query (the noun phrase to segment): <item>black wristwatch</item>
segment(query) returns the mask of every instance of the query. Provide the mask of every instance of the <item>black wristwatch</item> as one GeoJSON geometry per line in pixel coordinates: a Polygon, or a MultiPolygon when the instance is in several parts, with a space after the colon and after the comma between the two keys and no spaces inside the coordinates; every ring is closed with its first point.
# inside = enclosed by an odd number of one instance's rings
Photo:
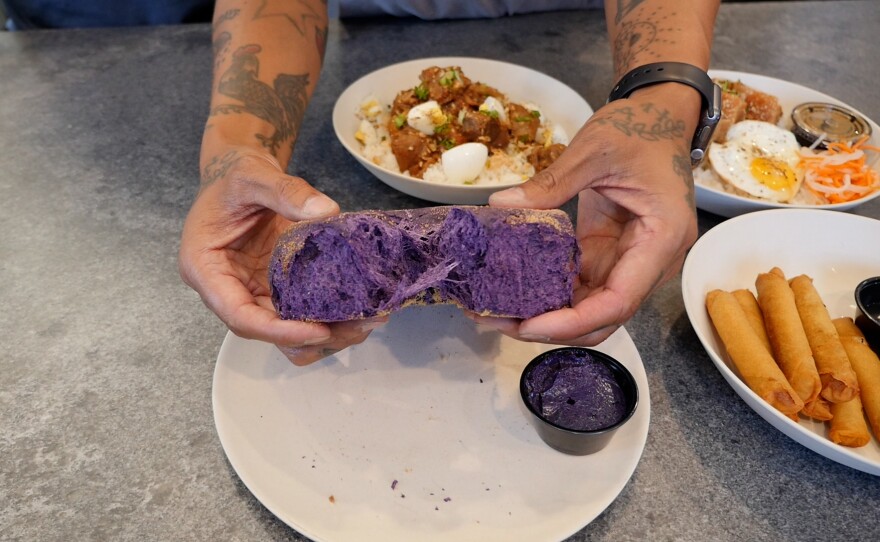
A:
{"type": "Polygon", "coordinates": [[[722,95],[720,86],[714,83],[706,72],[693,65],[677,62],[660,62],[640,66],[627,73],[613,88],[606,103],[624,98],[640,87],[667,82],[675,82],[688,85],[700,92],[703,98],[703,109],[692,142],[690,156],[692,165],[697,166],[703,159],[715,129],[721,117],[722,95]]]}

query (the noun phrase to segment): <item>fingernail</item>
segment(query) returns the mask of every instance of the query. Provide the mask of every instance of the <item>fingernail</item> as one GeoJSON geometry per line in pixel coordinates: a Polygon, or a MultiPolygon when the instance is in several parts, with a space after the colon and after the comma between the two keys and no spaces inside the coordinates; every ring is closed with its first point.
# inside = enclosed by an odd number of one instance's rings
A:
{"type": "Polygon", "coordinates": [[[301,344],[310,346],[313,345],[322,344],[330,341],[332,338],[333,337],[329,336],[324,337],[318,337],[307,339],[301,344]]]}
{"type": "Polygon", "coordinates": [[[358,331],[363,333],[377,329],[385,325],[387,322],[379,321],[368,321],[358,326],[358,331]]]}
{"type": "Polygon", "coordinates": [[[305,218],[317,218],[326,216],[332,214],[336,211],[336,204],[329,198],[320,194],[309,196],[302,206],[301,212],[305,218]]]}
{"type": "Polygon", "coordinates": [[[549,342],[551,337],[532,334],[519,334],[520,338],[531,341],[542,342],[549,342]]]}
{"type": "Polygon", "coordinates": [[[521,205],[525,199],[525,192],[522,188],[516,187],[491,194],[489,200],[489,204],[502,205],[521,205]]]}

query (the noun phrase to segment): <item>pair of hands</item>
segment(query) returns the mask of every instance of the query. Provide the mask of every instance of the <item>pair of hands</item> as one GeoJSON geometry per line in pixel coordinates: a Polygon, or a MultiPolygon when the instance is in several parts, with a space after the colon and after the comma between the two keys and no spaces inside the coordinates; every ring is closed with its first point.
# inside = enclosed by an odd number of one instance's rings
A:
{"type": "MultiPolygon", "coordinates": [[[[661,284],[676,274],[697,234],[690,164],[688,130],[682,121],[674,122],[666,110],[651,103],[651,93],[640,93],[635,97],[610,103],[596,112],[554,164],[519,187],[494,194],[488,204],[498,207],[556,208],[578,195],[576,234],[582,251],[581,270],[573,307],[550,312],[525,321],[468,314],[472,319],[516,339],[585,346],[599,344],[632,316],[646,297],[661,284]]],[[[184,225],[178,262],[182,279],[200,294],[204,302],[238,336],[274,343],[296,365],[306,365],[366,339],[370,332],[387,322],[387,317],[351,322],[324,324],[280,320],[271,304],[267,267],[276,238],[293,221],[337,215],[339,206],[300,178],[286,175],[273,157],[252,149],[232,149],[225,174],[201,188],[184,225]]]]}

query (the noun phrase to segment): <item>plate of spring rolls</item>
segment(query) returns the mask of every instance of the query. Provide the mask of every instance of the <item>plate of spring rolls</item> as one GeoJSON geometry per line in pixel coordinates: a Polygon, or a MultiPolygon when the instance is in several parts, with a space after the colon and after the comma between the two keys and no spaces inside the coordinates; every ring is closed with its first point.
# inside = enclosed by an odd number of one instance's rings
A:
{"type": "Polygon", "coordinates": [[[866,217],[817,209],[774,209],[745,214],[726,221],[702,235],[691,249],[682,270],[682,287],[685,309],[696,334],[725,380],[752,409],[781,432],[813,451],[846,466],[880,476],[880,360],[853,322],[856,311],[854,289],[862,280],[880,274],[880,221],[866,217]]]}

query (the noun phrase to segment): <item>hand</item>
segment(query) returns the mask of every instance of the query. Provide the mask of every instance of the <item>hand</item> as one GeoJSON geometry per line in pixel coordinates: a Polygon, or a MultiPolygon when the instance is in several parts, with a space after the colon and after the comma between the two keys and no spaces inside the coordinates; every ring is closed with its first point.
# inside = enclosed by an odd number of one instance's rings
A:
{"type": "Polygon", "coordinates": [[[271,302],[267,273],[270,256],[277,238],[293,221],[331,216],[339,212],[338,205],[300,178],[286,175],[272,156],[247,149],[232,149],[205,166],[201,189],[185,221],[179,255],[179,270],[183,280],[200,294],[205,304],[238,336],[274,343],[296,365],[311,363],[365,339],[373,329],[385,322],[387,318],[328,324],[280,320],[271,302]]]}
{"type": "Polygon", "coordinates": [[[661,105],[679,89],[655,89],[649,87],[629,99],[616,101],[601,108],[579,132],[556,162],[521,186],[494,194],[489,201],[491,206],[545,208],[557,207],[578,195],[576,234],[582,251],[580,276],[575,291],[573,307],[554,311],[523,321],[471,315],[477,322],[491,326],[512,337],[525,340],[587,346],[599,344],[628,320],[653,290],[677,274],[689,249],[697,235],[691,166],[688,153],[693,126],[683,121],[676,108],[661,105]]]}

